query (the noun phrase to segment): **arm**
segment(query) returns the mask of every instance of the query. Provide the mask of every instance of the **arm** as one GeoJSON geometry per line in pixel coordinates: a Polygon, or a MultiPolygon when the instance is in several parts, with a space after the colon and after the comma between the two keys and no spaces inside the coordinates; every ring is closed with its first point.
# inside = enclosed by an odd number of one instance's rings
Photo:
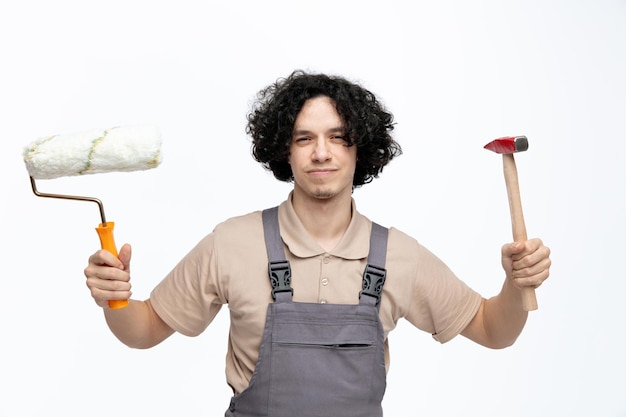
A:
{"type": "Polygon", "coordinates": [[[130,300],[127,307],[117,310],[113,310],[108,307],[108,299],[129,299],[131,294],[130,270],[131,247],[124,244],[119,253],[119,259],[107,251],[101,249],[89,258],[89,263],[84,272],[87,279],[86,283],[97,305],[103,308],[107,324],[114,335],[122,342],[130,347],[143,349],[152,347],[160,343],[175,332],[154,311],[149,300],[144,301],[130,300]]]}
{"type": "Polygon", "coordinates": [[[548,277],[551,262],[549,256],[551,251],[538,239],[532,239],[525,242],[520,242],[504,245],[502,249],[502,265],[507,275],[501,291],[498,295],[487,300],[483,300],[475,316],[461,334],[470,339],[484,346],[497,349],[512,345],[520,334],[526,322],[528,313],[522,309],[520,288],[527,286],[539,287],[548,277]]]}

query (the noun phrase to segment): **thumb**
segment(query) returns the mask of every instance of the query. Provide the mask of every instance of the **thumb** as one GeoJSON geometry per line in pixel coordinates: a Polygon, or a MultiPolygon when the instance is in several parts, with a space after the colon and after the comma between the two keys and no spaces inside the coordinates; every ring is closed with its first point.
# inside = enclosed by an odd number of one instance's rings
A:
{"type": "Polygon", "coordinates": [[[523,252],[525,248],[525,244],[522,242],[514,242],[512,243],[506,244],[502,246],[502,254],[503,258],[507,258],[510,259],[519,254],[523,252]]]}
{"type": "Polygon", "coordinates": [[[513,261],[519,260],[528,254],[527,249],[527,243],[525,242],[518,241],[505,246],[503,253],[504,256],[509,258],[513,261]]]}
{"type": "Polygon", "coordinates": [[[128,272],[130,271],[130,264],[132,253],[132,249],[130,245],[128,244],[124,244],[120,249],[118,255],[118,259],[122,262],[123,266],[123,269],[128,272]]]}

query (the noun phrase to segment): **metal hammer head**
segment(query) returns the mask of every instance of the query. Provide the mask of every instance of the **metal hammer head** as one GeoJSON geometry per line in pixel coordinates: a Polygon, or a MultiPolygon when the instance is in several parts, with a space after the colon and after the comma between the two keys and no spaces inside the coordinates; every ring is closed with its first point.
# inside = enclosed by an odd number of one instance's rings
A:
{"type": "Polygon", "coordinates": [[[528,141],[526,136],[514,136],[510,137],[503,137],[496,139],[484,146],[484,148],[495,152],[501,154],[509,154],[526,151],[528,148],[528,141]]]}

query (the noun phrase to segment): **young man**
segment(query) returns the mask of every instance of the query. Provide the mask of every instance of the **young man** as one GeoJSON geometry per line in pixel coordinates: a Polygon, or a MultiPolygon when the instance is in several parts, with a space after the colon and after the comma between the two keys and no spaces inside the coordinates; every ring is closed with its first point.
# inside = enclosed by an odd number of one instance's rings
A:
{"type": "Polygon", "coordinates": [[[549,275],[550,251],[538,238],[502,246],[502,265],[506,274],[501,293],[487,301],[461,281],[436,257],[415,240],[395,228],[384,229],[357,212],[351,191],[376,177],[386,164],[401,153],[400,146],[392,139],[393,119],[371,92],[342,78],[298,71],[261,91],[248,119],[247,131],[253,138],[253,156],[282,181],[293,181],[294,189],[277,210],[259,211],[224,221],[192,249],[152,292],[148,301],[130,300],[129,306],[118,311],[107,308],[107,300],[130,298],[130,245],[122,246],[118,259],[102,249],[90,257],[85,273],[92,297],[102,308],[111,331],[124,343],[133,348],[149,348],[160,343],[176,331],[189,336],[201,334],[225,303],[229,306],[231,322],[226,367],[227,380],[234,394],[225,416],[381,416],[388,356],[387,335],[402,317],[443,344],[459,334],[491,349],[511,346],[523,329],[527,316],[521,305],[520,287],[538,287],[549,275]]]}

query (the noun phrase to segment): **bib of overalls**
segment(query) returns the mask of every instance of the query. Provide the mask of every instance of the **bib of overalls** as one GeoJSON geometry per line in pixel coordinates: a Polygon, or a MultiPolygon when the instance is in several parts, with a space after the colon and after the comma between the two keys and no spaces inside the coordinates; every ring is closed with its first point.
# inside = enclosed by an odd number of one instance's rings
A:
{"type": "Polygon", "coordinates": [[[274,302],[268,305],[265,327],[256,367],[248,387],[241,393],[233,397],[225,417],[382,417],[382,401],[386,386],[386,372],[384,358],[384,333],[379,319],[378,308],[385,277],[384,263],[386,255],[387,229],[373,223],[367,266],[363,276],[363,289],[359,295],[359,305],[306,303],[292,302],[291,271],[286,259],[278,225],[277,207],[263,211],[263,221],[269,261],[269,272],[274,302]]]}

